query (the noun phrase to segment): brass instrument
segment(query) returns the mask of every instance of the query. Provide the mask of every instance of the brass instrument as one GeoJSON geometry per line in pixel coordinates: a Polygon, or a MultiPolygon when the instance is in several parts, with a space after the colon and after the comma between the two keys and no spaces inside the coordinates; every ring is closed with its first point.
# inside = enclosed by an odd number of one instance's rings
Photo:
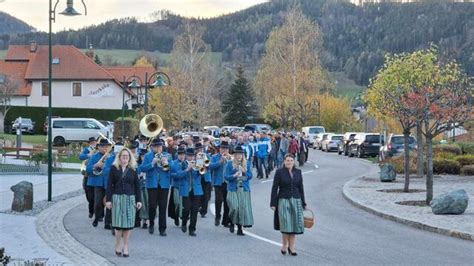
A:
{"type": "MultiPolygon", "coordinates": [[[[89,159],[87,159],[82,161],[80,171],[82,175],[86,175],[87,174],[86,171],[87,164],[89,159]]],[[[95,153],[95,148],[91,147],[88,147],[89,151],[89,153],[95,153]]]]}
{"type": "Polygon", "coordinates": [[[156,153],[154,157],[156,160],[157,158],[157,166],[162,168],[164,172],[165,170],[166,172],[170,170],[169,162],[165,164],[164,165],[162,161],[164,157],[165,158],[167,157],[163,156],[163,153],[156,153]]]}
{"type": "MultiPolygon", "coordinates": [[[[100,137],[107,140],[111,145],[107,150],[105,153],[97,163],[102,162],[104,162],[105,158],[106,160],[112,151],[113,153],[115,143],[114,141],[107,138],[106,136],[99,132],[100,137]]],[[[93,169],[93,174],[96,175],[101,175],[103,171],[103,168],[99,167],[93,169]]]]}
{"type": "Polygon", "coordinates": [[[149,141],[147,147],[148,149],[152,141],[155,137],[159,135],[163,128],[163,121],[161,117],[159,115],[155,114],[148,114],[143,117],[140,121],[139,126],[139,130],[141,134],[151,139],[149,141]]]}
{"type": "Polygon", "coordinates": [[[198,169],[200,175],[204,175],[205,174],[207,170],[205,169],[209,166],[210,162],[210,161],[205,153],[201,152],[196,155],[196,166],[198,169]]]}

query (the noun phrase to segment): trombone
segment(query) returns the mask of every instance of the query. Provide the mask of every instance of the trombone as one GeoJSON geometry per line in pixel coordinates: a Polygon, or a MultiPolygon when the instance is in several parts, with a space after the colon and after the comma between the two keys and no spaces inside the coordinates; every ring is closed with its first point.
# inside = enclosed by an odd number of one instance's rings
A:
{"type": "MultiPolygon", "coordinates": [[[[111,145],[105,153],[97,163],[102,162],[106,159],[113,150],[115,145],[115,142],[112,140],[106,137],[106,136],[99,132],[100,139],[101,138],[106,139],[111,145]]],[[[99,167],[93,169],[93,174],[96,175],[101,175],[103,172],[103,168],[99,167]]]]}

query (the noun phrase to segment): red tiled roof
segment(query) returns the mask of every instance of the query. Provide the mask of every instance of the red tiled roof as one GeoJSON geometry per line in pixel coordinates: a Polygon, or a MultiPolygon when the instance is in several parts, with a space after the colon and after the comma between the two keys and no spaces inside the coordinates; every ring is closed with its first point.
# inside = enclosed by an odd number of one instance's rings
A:
{"type": "Polygon", "coordinates": [[[9,45],[5,59],[6,60],[29,60],[30,56],[34,53],[30,53],[30,45],[9,45]]]}
{"type": "Polygon", "coordinates": [[[6,76],[17,88],[14,95],[21,96],[25,96],[30,95],[31,91],[31,83],[27,82],[24,78],[28,64],[27,62],[15,62],[0,60],[0,73],[6,76]]]}
{"type": "Polygon", "coordinates": [[[156,72],[155,68],[151,66],[138,66],[134,67],[118,66],[104,66],[103,68],[107,71],[114,76],[115,79],[121,82],[123,82],[124,77],[128,78],[134,75],[138,76],[144,83],[145,73],[148,73],[149,76],[156,72]]]}
{"type": "MultiPolygon", "coordinates": [[[[54,80],[62,79],[63,80],[115,80],[113,76],[74,46],[58,45],[54,45],[52,49],[52,58],[59,58],[59,64],[53,64],[52,69],[52,76],[54,80]]],[[[31,58],[28,67],[25,77],[25,79],[48,79],[48,69],[49,55],[47,46],[38,46],[37,50],[31,58]]]]}

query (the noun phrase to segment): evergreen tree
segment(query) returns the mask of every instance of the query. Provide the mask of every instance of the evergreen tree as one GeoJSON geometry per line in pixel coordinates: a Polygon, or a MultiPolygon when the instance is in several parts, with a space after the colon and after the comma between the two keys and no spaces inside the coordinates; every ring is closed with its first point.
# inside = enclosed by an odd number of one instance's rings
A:
{"type": "Polygon", "coordinates": [[[94,57],[94,62],[99,65],[102,65],[102,63],[98,55],[96,54],[94,57]]]}
{"type": "Polygon", "coordinates": [[[236,79],[232,85],[222,105],[222,111],[224,114],[224,120],[225,125],[242,126],[255,117],[256,113],[256,109],[255,98],[254,92],[244,75],[244,71],[242,66],[239,66],[237,70],[237,75],[236,79]]]}

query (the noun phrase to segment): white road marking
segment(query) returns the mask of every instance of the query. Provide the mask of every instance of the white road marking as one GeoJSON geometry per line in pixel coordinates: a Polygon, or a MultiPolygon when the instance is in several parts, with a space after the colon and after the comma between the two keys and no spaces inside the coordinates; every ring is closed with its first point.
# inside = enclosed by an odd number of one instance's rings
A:
{"type": "MultiPolygon", "coordinates": [[[[281,243],[276,242],[266,238],[260,236],[250,232],[246,230],[243,230],[244,233],[249,236],[256,239],[272,244],[277,246],[281,246],[281,243]]],[[[215,205],[216,204],[212,203],[208,205],[213,216],[214,215],[215,217],[215,205]]]]}
{"type": "Polygon", "coordinates": [[[314,167],[317,169],[319,169],[319,165],[315,164],[314,163],[314,167]]]}
{"type": "Polygon", "coordinates": [[[259,183],[264,183],[271,182],[274,180],[273,179],[269,180],[262,181],[259,183]]]}
{"type": "Polygon", "coordinates": [[[313,172],[315,170],[308,170],[310,171],[306,171],[301,174],[305,174],[313,172]]]}

